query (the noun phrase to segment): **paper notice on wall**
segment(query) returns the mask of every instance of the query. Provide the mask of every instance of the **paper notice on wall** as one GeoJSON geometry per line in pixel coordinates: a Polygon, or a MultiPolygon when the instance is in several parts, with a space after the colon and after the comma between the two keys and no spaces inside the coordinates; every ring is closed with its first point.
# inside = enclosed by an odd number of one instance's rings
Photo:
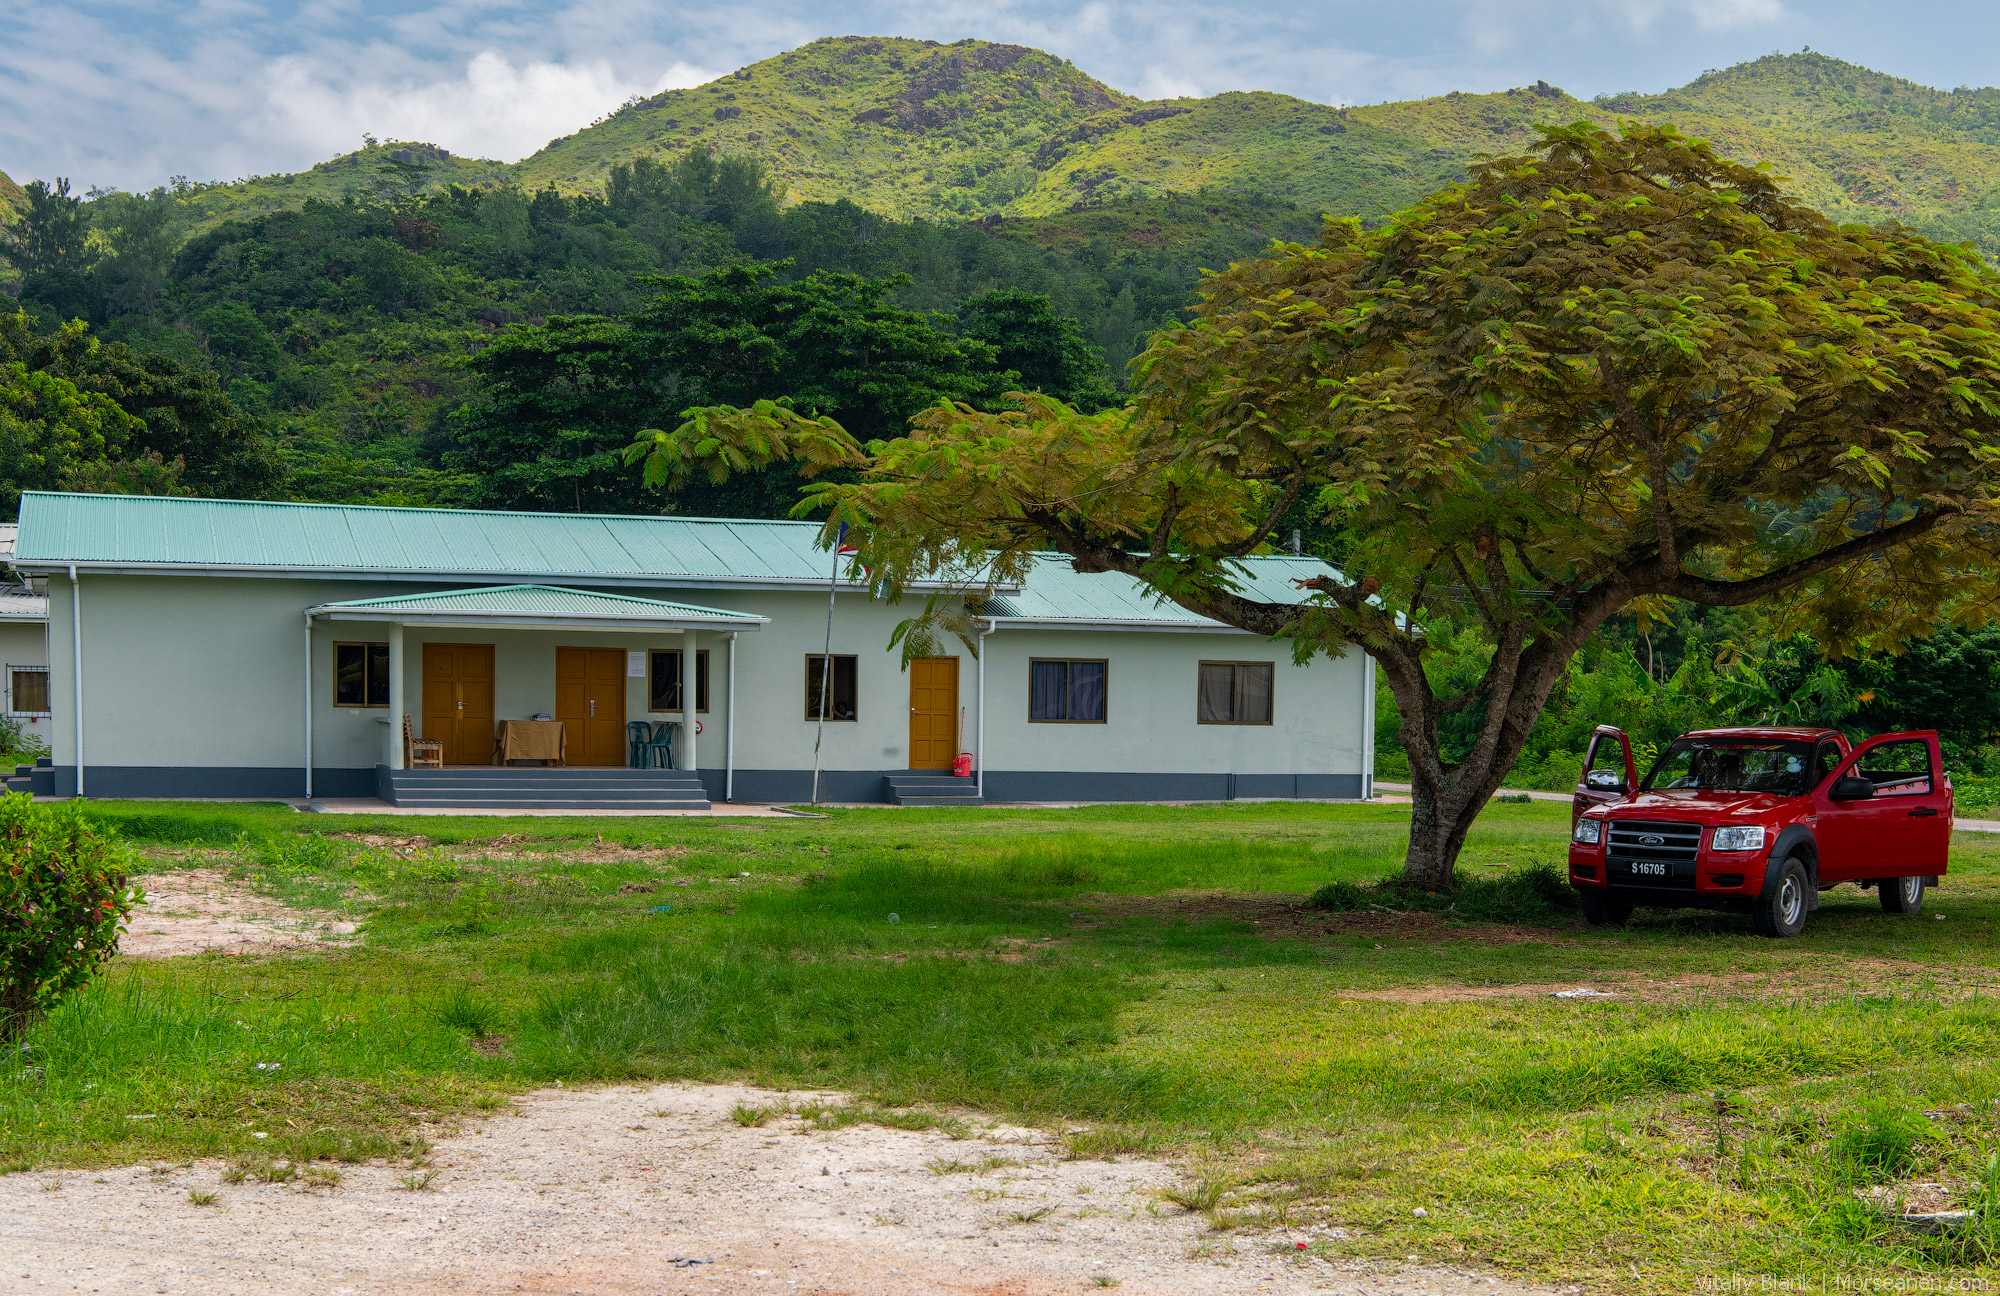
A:
{"type": "Polygon", "coordinates": [[[627,653],[627,674],[629,678],[644,678],[646,673],[646,653],[642,650],[634,650],[627,653]]]}

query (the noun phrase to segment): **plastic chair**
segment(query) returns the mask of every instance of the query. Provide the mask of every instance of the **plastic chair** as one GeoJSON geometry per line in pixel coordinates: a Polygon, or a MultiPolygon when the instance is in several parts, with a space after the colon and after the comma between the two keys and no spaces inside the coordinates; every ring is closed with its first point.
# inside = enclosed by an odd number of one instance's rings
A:
{"type": "Polygon", "coordinates": [[[672,745],[672,740],[675,726],[668,723],[661,723],[654,727],[653,734],[646,748],[646,767],[675,769],[672,745]],[[665,764],[653,765],[653,757],[656,752],[663,760],[665,764]]]}
{"type": "Polygon", "coordinates": [[[651,725],[644,721],[632,721],[627,723],[628,735],[628,766],[636,768],[645,768],[647,764],[647,748],[652,739],[651,725]]]}

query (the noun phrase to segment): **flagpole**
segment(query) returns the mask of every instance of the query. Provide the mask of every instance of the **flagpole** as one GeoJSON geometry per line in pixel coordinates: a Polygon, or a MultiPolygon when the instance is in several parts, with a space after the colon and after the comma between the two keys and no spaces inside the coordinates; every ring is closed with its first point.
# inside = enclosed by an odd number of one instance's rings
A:
{"type": "Polygon", "coordinates": [[[820,804],[821,774],[821,746],[829,699],[831,676],[831,635],[841,556],[841,543],[846,527],[842,525],[836,544],[830,581],[825,643],[822,661],[822,687],[820,693],[815,741],[811,805],[820,804]]]}

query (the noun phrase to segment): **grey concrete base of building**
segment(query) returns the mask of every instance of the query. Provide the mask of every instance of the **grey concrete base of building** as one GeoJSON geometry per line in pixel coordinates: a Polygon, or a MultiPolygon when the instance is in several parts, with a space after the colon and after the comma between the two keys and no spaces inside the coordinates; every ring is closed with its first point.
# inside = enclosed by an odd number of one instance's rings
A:
{"type": "MultiPolygon", "coordinates": [[[[83,794],[92,799],[291,799],[305,796],[303,767],[174,767],[87,765],[85,769],[83,794]]],[[[313,796],[337,798],[366,798],[375,796],[376,777],[373,769],[316,768],[313,775],[313,796]]],[[[52,795],[68,797],[78,794],[75,766],[54,766],[52,795]]]]}
{"type": "MultiPolygon", "coordinates": [[[[993,770],[984,777],[984,798],[989,802],[1102,802],[1221,801],[1247,799],[1354,800],[1364,795],[1361,775],[1291,774],[1241,774],[1014,771],[993,770]]],[[[738,770],[733,780],[736,801],[802,804],[813,799],[811,770],[738,770]]],[[[821,802],[873,803],[887,801],[887,771],[826,771],[821,774],[821,802]]],[[[720,800],[719,771],[703,770],[711,795],[720,800]]]]}
{"type": "MultiPolygon", "coordinates": [[[[1133,802],[1263,800],[1354,800],[1363,797],[1363,778],[1357,774],[1247,774],[1015,771],[993,770],[985,774],[984,795],[988,802],[1133,802]]],[[[85,794],[94,799],[293,799],[305,795],[302,768],[91,766],[86,767],[85,794]]],[[[812,770],[736,770],[732,796],[736,802],[800,804],[813,800],[812,770]]],[[[818,800],[833,803],[886,803],[889,799],[888,775],[905,771],[822,771],[818,800]]],[[[383,795],[387,770],[315,768],[312,794],[326,799],[370,798],[383,795]]],[[[53,796],[76,796],[76,767],[56,766],[37,772],[53,796]]],[[[700,791],[717,804],[725,800],[725,773],[719,768],[699,770],[700,791]]],[[[560,772],[571,780],[601,776],[609,786],[646,772],[617,769],[591,770],[572,768],[560,772]]],[[[672,781],[688,785],[679,797],[695,796],[692,779],[682,773],[672,781]]],[[[492,775],[533,774],[531,770],[493,770],[492,775]]]]}

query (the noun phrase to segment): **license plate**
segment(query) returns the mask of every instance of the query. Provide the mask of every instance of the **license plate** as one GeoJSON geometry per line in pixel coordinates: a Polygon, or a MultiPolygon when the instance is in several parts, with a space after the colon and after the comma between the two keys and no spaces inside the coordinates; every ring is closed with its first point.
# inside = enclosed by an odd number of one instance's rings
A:
{"type": "Polygon", "coordinates": [[[1664,877],[1669,875],[1669,866],[1663,862],[1641,861],[1630,862],[1628,867],[1630,874],[1638,876],[1653,876],[1664,877]]]}

